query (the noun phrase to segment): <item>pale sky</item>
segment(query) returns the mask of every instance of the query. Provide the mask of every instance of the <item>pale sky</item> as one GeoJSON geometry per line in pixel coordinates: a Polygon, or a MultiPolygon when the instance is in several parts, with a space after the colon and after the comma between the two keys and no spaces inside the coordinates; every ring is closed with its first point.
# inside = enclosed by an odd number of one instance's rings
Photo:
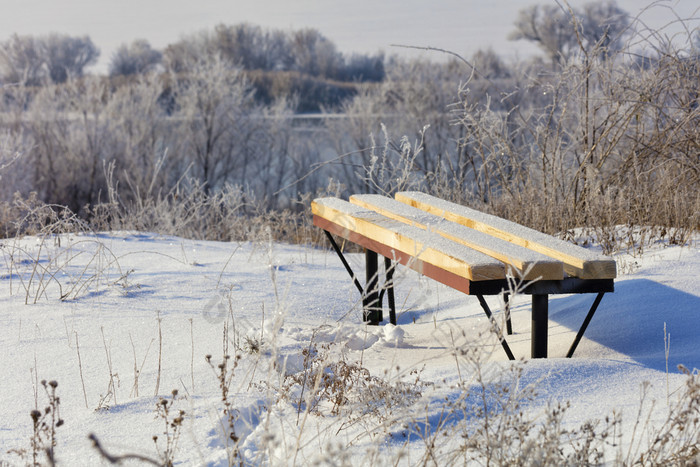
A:
{"type": "MultiPolygon", "coordinates": [[[[119,45],[138,39],[147,39],[154,48],[162,48],[184,35],[211,28],[220,23],[233,24],[248,22],[268,28],[291,30],[306,27],[316,28],[335,43],[342,52],[372,53],[382,50],[388,54],[399,53],[404,55],[415,52],[394,48],[390,44],[401,44],[444,48],[468,56],[480,48],[491,47],[505,57],[529,55],[538,50],[531,44],[507,41],[507,37],[519,9],[534,3],[547,3],[553,0],[323,0],[0,0],[0,40],[6,40],[12,33],[39,35],[55,32],[77,35],[89,35],[101,52],[100,62],[96,70],[104,72],[112,54],[119,45]]],[[[670,7],[682,18],[700,17],[699,0],[663,0],[641,16],[650,27],[659,28],[675,19],[670,7]]],[[[618,0],[618,5],[634,16],[640,13],[645,0],[618,0]]],[[[571,0],[570,4],[576,8],[586,0],[571,0]]],[[[697,28],[700,23],[697,19],[690,24],[697,28]]],[[[670,35],[677,32],[676,28],[668,30],[670,35]]]]}

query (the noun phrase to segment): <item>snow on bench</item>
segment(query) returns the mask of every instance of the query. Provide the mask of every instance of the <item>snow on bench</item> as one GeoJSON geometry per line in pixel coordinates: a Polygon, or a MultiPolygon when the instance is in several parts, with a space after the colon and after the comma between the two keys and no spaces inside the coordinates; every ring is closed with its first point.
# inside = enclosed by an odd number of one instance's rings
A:
{"type": "Polygon", "coordinates": [[[503,262],[510,275],[529,280],[540,279],[559,280],[563,279],[563,262],[516,244],[448,220],[444,218],[384,196],[371,195],[355,195],[350,197],[350,202],[375,211],[389,218],[436,233],[443,237],[466,246],[503,262]]]}
{"type": "Polygon", "coordinates": [[[505,270],[502,263],[484,254],[454,242],[439,235],[389,218],[379,213],[336,198],[321,198],[312,202],[312,210],[315,215],[327,220],[347,230],[345,235],[335,232],[343,237],[352,232],[384,245],[393,251],[388,257],[398,261],[402,257],[407,264],[412,258],[422,261],[416,264],[427,263],[438,267],[469,280],[484,280],[505,278],[505,270]]]}
{"type": "Polygon", "coordinates": [[[594,253],[588,250],[551,236],[498,217],[480,212],[433,196],[418,192],[401,192],[396,194],[396,200],[445,219],[543,254],[563,262],[565,271],[571,276],[583,279],[614,279],[616,275],[616,264],[614,260],[594,253]]]}

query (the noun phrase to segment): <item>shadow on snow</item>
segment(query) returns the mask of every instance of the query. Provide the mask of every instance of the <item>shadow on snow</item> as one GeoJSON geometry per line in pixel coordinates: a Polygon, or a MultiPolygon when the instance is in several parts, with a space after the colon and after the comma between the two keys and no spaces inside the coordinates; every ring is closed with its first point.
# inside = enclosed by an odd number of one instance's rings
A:
{"type": "MultiPolygon", "coordinates": [[[[585,337],[625,355],[650,368],[665,372],[666,366],[664,339],[664,325],[670,338],[669,371],[677,371],[677,365],[682,364],[691,370],[700,367],[700,353],[697,349],[700,332],[700,297],[682,291],[647,279],[635,279],[616,282],[615,293],[606,294],[585,333],[585,337]]],[[[593,294],[584,294],[551,301],[549,318],[573,330],[578,330],[593,299],[593,294]]]]}

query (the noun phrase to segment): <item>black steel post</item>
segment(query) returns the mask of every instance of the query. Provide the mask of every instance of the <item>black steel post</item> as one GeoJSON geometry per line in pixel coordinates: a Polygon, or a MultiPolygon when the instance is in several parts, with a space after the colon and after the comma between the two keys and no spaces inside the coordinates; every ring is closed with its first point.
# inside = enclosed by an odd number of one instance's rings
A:
{"type": "Polygon", "coordinates": [[[479,301],[482,308],[490,321],[493,327],[496,332],[500,342],[510,361],[511,360],[515,360],[515,358],[505,339],[489,307],[483,296],[484,295],[476,295],[479,301]]]}
{"type": "Polygon", "coordinates": [[[581,327],[576,336],[566,356],[567,358],[571,358],[585,332],[586,329],[598,307],[604,295],[604,292],[600,292],[596,297],[593,304],[584,320],[581,327]]]}
{"type": "Polygon", "coordinates": [[[536,294],[532,296],[532,319],[531,342],[531,358],[547,358],[548,334],[548,295],[544,294],[536,294]]]}
{"type": "Polygon", "coordinates": [[[510,299],[510,294],[506,292],[504,295],[505,312],[506,324],[506,331],[509,336],[513,334],[511,318],[510,299]]]}
{"type": "Polygon", "coordinates": [[[386,280],[385,287],[387,291],[387,295],[389,310],[389,318],[391,324],[396,325],[396,315],[395,300],[394,291],[393,276],[395,268],[395,264],[393,262],[390,258],[385,257],[384,261],[385,269],[386,280]]]}
{"type": "Polygon", "coordinates": [[[363,321],[367,322],[372,325],[377,325],[383,320],[381,303],[379,299],[380,297],[378,286],[378,253],[365,249],[366,271],[366,281],[364,289],[365,293],[363,297],[363,321]]]}
{"type": "Polygon", "coordinates": [[[342,263],[351,277],[355,285],[361,294],[363,294],[363,289],[357,278],[351,268],[349,264],[345,258],[340,248],[335,241],[329,231],[323,230],[327,238],[331,244],[334,250],[340,259],[342,263]]]}

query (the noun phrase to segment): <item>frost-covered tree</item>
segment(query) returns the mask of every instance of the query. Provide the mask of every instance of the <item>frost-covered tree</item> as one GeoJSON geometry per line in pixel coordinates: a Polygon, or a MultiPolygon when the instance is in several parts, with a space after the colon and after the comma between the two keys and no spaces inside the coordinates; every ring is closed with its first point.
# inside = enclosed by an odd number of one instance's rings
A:
{"type": "Polygon", "coordinates": [[[180,152],[184,166],[191,166],[190,174],[206,185],[206,190],[212,190],[235,178],[244,182],[249,173],[253,159],[250,152],[246,150],[252,136],[250,129],[253,121],[250,117],[255,108],[252,88],[239,69],[230,67],[226,61],[220,58],[205,58],[187,66],[189,72],[173,77],[178,112],[174,115],[181,124],[181,130],[183,148],[180,152]]]}
{"type": "Polygon", "coordinates": [[[168,117],[166,111],[160,100],[164,90],[163,80],[156,74],[138,75],[115,89],[104,111],[108,115],[106,128],[109,134],[109,146],[115,157],[112,161],[114,169],[113,176],[120,186],[129,187],[129,197],[138,197],[143,201],[165,187],[171,182],[180,178],[182,174],[172,169],[173,159],[170,148],[175,140],[176,132],[171,131],[173,123],[168,117]]]}
{"type": "Polygon", "coordinates": [[[384,53],[378,53],[374,55],[354,54],[346,58],[343,70],[338,74],[338,78],[345,81],[366,82],[379,82],[385,79],[386,73],[384,63],[384,53]]]}
{"type": "Polygon", "coordinates": [[[100,192],[104,192],[103,162],[110,160],[113,155],[106,131],[107,118],[105,108],[109,95],[109,87],[105,80],[97,77],[88,77],[83,80],[71,80],[61,86],[47,86],[41,89],[32,103],[28,113],[28,128],[34,140],[32,149],[34,182],[42,199],[55,203],[65,204],[75,211],[95,202],[100,192]]]}
{"type": "Polygon", "coordinates": [[[693,36],[692,39],[691,50],[691,54],[694,58],[699,59],[700,59],[700,31],[696,31],[693,36]]]}
{"type": "Polygon", "coordinates": [[[492,48],[485,49],[487,50],[479,49],[471,56],[471,63],[476,69],[477,77],[492,79],[507,78],[512,75],[512,71],[503,60],[492,48]]]}
{"type": "Polygon", "coordinates": [[[96,62],[99,55],[99,50],[92,42],[88,36],[80,37],[74,37],[62,34],[52,33],[47,36],[39,37],[14,35],[0,45],[0,70],[4,82],[16,83],[26,85],[39,85],[49,80],[55,83],[63,83],[70,78],[82,76],[86,67],[96,62]]]}
{"type": "Polygon", "coordinates": [[[1,78],[4,83],[8,83],[26,85],[32,86],[41,84],[46,78],[45,62],[41,45],[40,40],[33,36],[21,36],[14,34],[8,39],[0,44],[0,70],[1,78]]]}
{"type": "Polygon", "coordinates": [[[605,58],[621,48],[630,32],[630,17],[612,0],[585,3],[581,9],[566,8],[560,5],[534,5],[520,10],[514,25],[516,29],[507,36],[512,40],[527,40],[537,44],[555,66],[570,57],[579,50],[593,51],[601,58],[605,58]]]}
{"type": "Polygon", "coordinates": [[[292,33],[290,41],[291,62],[289,68],[314,76],[331,77],[335,77],[339,69],[342,65],[342,56],[336,49],[335,44],[315,29],[308,28],[292,33]]]}
{"type": "Polygon", "coordinates": [[[109,72],[110,76],[124,76],[147,73],[156,67],[162,60],[162,54],[160,51],[153,49],[148,41],[141,39],[133,41],[130,45],[122,44],[113,55],[109,67],[109,72]]]}
{"type": "Polygon", "coordinates": [[[217,55],[211,36],[209,31],[204,30],[197,33],[189,35],[172,44],[170,44],[163,50],[163,64],[169,72],[179,73],[188,71],[190,66],[206,59],[211,58],[217,55]]]}
{"type": "Polygon", "coordinates": [[[71,78],[81,77],[86,67],[95,63],[99,56],[100,52],[88,36],[79,37],[75,37],[62,34],[53,33],[42,39],[44,51],[44,57],[50,79],[55,83],[62,83],[71,78]]]}
{"type": "Polygon", "coordinates": [[[580,19],[581,35],[585,41],[582,45],[589,51],[595,51],[600,58],[605,59],[623,48],[625,39],[632,33],[629,16],[625,11],[618,7],[614,0],[585,3],[577,14],[580,19]]]}
{"type": "Polygon", "coordinates": [[[272,70],[282,68],[288,53],[286,35],[280,31],[263,30],[261,27],[245,23],[234,25],[221,24],[216,27],[212,39],[214,47],[219,54],[238,66],[250,70],[272,70]]]}
{"type": "Polygon", "coordinates": [[[536,43],[543,51],[553,64],[557,64],[562,57],[567,57],[576,45],[576,38],[573,23],[569,14],[557,5],[549,4],[545,5],[533,5],[520,10],[514,24],[516,29],[507,36],[512,40],[526,40],[536,43]]]}

